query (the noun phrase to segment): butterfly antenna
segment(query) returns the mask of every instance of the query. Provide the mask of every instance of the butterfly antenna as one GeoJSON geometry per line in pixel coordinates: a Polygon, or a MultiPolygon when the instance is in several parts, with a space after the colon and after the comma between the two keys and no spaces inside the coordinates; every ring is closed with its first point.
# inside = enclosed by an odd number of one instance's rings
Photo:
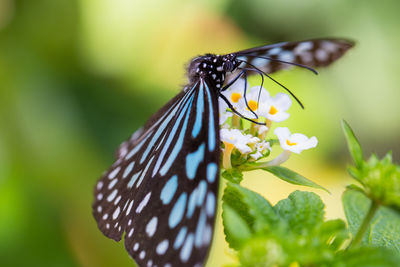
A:
{"type": "Polygon", "coordinates": [[[264,123],[258,122],[246,117],[237,111],[236,110],[229,101],[224,95],[220,93],[219,96],[219,98],[220,96],[232,111],[234,113],[240,117],[249,121],[256,124],[261,125],[267,125],[264,123]]]}
{"type": "MultiPolygon", "coordinates": [[[[262,72],[259,71],[255,69],[245,68],[239,68],[243,70],[253,71],[257,72],[260,75],[261,79],[261,84],[260,84],[258,96],[257,101],[257,107],[259,104],[260,97],[261,95],[262,87],[264,83],[264,77],[262,73],[262,72]]],[[[242,60],[241,62],[243,62],[242,60]]]]}
{"type": "MultiPolygon", "coordinates": [[[[317,75],[318,75],[318,73],[314,68],[301,64],[298,63],[281,60],[274,58],[250,54],[249,56],[255,57],[277,62],[284,64],[292,65],[295,66],[306,69],[312,72],[317,75]]],[[[238,55],[240,55],[239,53],[238,55]]]]}
{"type": "Polygon", "coordinates": [[[269,75],[250,63],[245,61],[241,61],[249,65],[255,69],[261,72],[267,77],[273,81],[287,91],[296,101],[300,106],[303,110],[304,108],[304,106],[298,98],[292,93],[290,89],[289,89],[285,86],[273,78],[269,75]]]}
{"type": "Polygon", "coordinates": [[[245,81],[244,90],[244,97],[246,106],[249,111],[254,115],[256,119],[258,119],[258,115],[249,107],[247,99],[247,71],[244,70],[244,77],[245,81]]]}

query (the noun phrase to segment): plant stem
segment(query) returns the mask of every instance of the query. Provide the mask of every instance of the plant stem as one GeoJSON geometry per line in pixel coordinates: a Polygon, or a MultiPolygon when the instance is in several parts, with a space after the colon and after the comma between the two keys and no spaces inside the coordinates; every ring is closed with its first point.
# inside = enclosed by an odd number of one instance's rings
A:
{"type": "Polygon", "coordinates": [[[373,200],[371,200],[371,204],[369,208],[368,212],[365,217],[356,235],[348,248],[357,246],[361,243],[362,239],[370,224],[380,205],[379,204],[379,203],[373,200]]]}
{"type": "Polygon", "coordinates": [[[239,129],[241,128],[240,125],[240,117],[237,115],[235,113],[232,117],[232,124],[233,128],[239,129]]]}
{"type": "Polygon", "coordinates": [[[272,160],[271,161],[258,163],[254,165],[252,165],[244,169],[241,170],[245,171],[250,171],[259,169],[267,167],[275,166],[279,166],[280,165],[289,159],[291,152],[286,150],[283,151],[283,152],[274,159],[272,160]]]}

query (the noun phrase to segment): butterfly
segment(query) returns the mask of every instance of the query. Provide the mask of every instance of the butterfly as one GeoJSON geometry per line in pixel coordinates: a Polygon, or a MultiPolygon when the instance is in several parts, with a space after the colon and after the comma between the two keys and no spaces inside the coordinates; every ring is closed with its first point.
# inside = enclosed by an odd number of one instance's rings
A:
{"type": "Polygon", "coordinates": [[[238,113],[222,93],[226,90],[239,78],[254,74],[269,78],[286,88],[270,76],[271,73],[293,66],[303,67],[314,71],[313,67],[327,66],[340,57],[354,44],[350,41],[338,39],[317,39],[298,42],[286,42],[258,47],[224,55],[208,54],[194,58],[188,66],[187,74],[189,82],[178,94],[150,118],[143,127],[138,130],[126,141],[121,144],[116,153],[116,161],[103,175],[95,186],[95,198],[93,204],[93,214],[99,228],[104,235],[119,242],[124,234],[125,248],[139,266],[171,267],[176,266],[204,266],[211,245],[216,214],[219,183],[220,142],[219,131],[219,98],[226,102],[234,112],[238,113]]]}

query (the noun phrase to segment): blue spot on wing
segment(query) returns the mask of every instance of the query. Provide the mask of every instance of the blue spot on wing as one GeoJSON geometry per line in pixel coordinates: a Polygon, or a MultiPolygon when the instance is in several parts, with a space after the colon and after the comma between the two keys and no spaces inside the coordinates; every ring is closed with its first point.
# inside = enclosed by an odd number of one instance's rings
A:
{"type": "Polygon", "coordinates": [[[196,206],[198,190],[197,188],[194,190],[193,190],[189,198],[188,206],[188,210],[186,216],[187,218],[191,218],[194,212],[196,206]]]}
{"type": "Polygon", "coordinates": [[[182,193],[180,197],[179,197],[177,201],[174,205],[169,216],[169,220],[168,222],[171,229],[175,227],[182,220],[186,205],[187,198],[187,194],[186,193],[182,193]]]}
{"type": "Polygon", "coordinates": [[[193,244],[194,238],[193,234],[191,232],[187,237],[183,246],[181,250],[180,256],[182,261],[185,262],[190,258],[192,251],[193,244]]]}
{"type": "Polygon", "coordinates": [[[147,157],[150,152],[154,147],[155,142],[157,141],[161,134],[165,129],[170,122],[173,117],[174,116],[179,105],[177,105],[171,112],[158,128],[156,132],[153,136],[146,149],[142,155],[140,162],[142,164],[147,157]]]}
{"type": "Polygon", "coordinates": [[[131,188],[135,182],[138,178],[141,173],[140,171],[136,173],[137,174],[132,175],[131,179],[127,186],[129,187],[127,188],[131,188]]]}
{"type": "Polygon", "coordinates": [[[188,178],[192,180],[194,178],[199,165],[204,159],[205,151],[205,145],[203,142],[196,151],[187,155],[186,158],[186,173],[188,178]]]}
{"type": "MultiPolygon", "coordinates": [[[[188,107],[186,102],[183,108],[184,109],[180,111],[178,118],[169,135],[166,142],[163,144],[163,148],[160,154],[153,170],[152,177],[154,177],[158,171],[166,153],[169,148],[177,130],[182,118],[185,113],[184,110],[188,107]]],[[[188,99],[191,94],[187,93],[182,100],[182,104],[183,103],[188,99]]],[[[163,141],[165,137],[166,136],[164,136],[163,141]]],[[[158,148],[160,145],[159,143],[158,148]]]]}
{"type": "Polygon", "coordinates": [[[207,196],[206,205],[206,209],[208,216],[210,216],[214,215],[215,209],[215,204],[216,202],[214,194],[211,192],[209,192],[207,196]]]}
{"type": "Polygon", "coordinates": [[[206,89],[209,107],[209,125],[208,147],[210,151],[214,151],[215,147],[216,139],[215,133],[214,116],[214,110],[213,110],[211,94],[209,90],[210,90],[206,83],[206,89]]]}
{"type": "Polygon", "coordinates": [[[175,240],[174,245],[173,244],[174,249],[178,249],[183,243],[186,236],[187,231],[187,227],[185,226],[181,228],[175,240]]]}
{"type": "Polygon", "coordinates": [[[204,237],[203,233],[206,225],[206,217],[204,211],[202,211],[199,218],[197,227],[195,235],[195,245],[196,247],[200,247],[201,246],[203,242],[202,242],[204,237]]]}
{"type": "Polygon", "coordinates": [[[160,198],[164,205],[165,204],[169,204],[173,197],[176,191],[178,186],[178,182],[177,175],[175,175],[171,177],[164,186],[161,192],[160,198]]]}
{"type": "Polygon", "coordinates": [[[202,119],[204,111],[204,98],[203,87],[203,83],[201,83],[200,88],[198,94],[196,108],[196,118],[193,130],[192,131],[192,135],[195,139],[199,133],[201,129],[202,125],[202,119]]]}
{"type": "MultiPolygon", "coordinates": [[[[163,167],[161,168],[160,173],[161,175],[165,175],[168,171],[172,165],[176,158],[183,145],[183,143],[190,113],[191,108],[193,100],[193,96],[189,101],[189,102],[185,104],[185,108],[181,111],[180,116],[180,117],[184,115],[186,112],[186,116],[177,141],[173,149],[163,167]]],[[[171,142],[173,138],[167,140],[166,146],[167,145],[168,147],[170,142],[171,142]]],[[[178,121],[174,126],[174,128],[179,126],[179,125],[178,121]]],[[[170,137],[175,137],[171,133],[170,137]]],[[[178,120],[180,122],[179,117],[178,120]]]]}
{"type": "Polygon", "coordinates": [[[207,188],[207,183],[203,180],[199,183],[198,188],[197,201],[197,205],[200,206],[204,203],[204,199],[206,194],[207,188]]]}
{"type": "Polygon", "coordinates": [[[215,180],[217,173],[218,167],[216,163],[212,162],[207,165],[207,178],[208,182],[213,183],[215,180]]]}

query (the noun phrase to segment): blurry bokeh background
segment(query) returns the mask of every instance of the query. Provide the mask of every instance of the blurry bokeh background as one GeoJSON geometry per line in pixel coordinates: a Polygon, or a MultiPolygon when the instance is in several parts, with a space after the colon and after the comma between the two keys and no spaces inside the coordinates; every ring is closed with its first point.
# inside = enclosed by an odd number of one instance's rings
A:
{"type": "MultiPolygon", "coordinates": [[[[99,176],[112,162],[115,148],[164,103],[178,92],[185,81],[184,65],[193,56],[207,52],[224,53],[268,43],[330,36],[351,38],[357,41],[357,46],[342,59],[316,76],[303,70],[295,70],[274,76],[294,91],[307,107],[304,111],[294,104],[290,110],[291,118],[285,123],[294,132],[317,136],[320,142],[317,148],[292,157],[285,165],[328,188],[333,194],[318,192],[328,205],[327,214],[329,218],[344,216],[339,196],[349,180],[345,170],[349,160],[339,122],[343,117],[350,123],[364,146],[366,154],[393,150],[395,160],[400,160],[400,95],[399,54],[400,2],[395,0],[379,1],[370,0],[362,1],[337,0],[333,1],[301,0],[268,1],[260,0],[185,1],[181,0],[0,0],[0,266],[86,266],[134,266],[123,246],[102,236],[91,215],[92,188],[99,176]]],[[[246,175],[244,185],[261,193],[274,203],[296,189],[307,189],[286,184],[265,173],[254,172],[246,175]]],[[[216,266],[234,261],[223,239],[221,222],[219,220],[209,265],[216,266]]],[[[273,92],[280,91],[272,82],[265,85],[273,92]]]]}

